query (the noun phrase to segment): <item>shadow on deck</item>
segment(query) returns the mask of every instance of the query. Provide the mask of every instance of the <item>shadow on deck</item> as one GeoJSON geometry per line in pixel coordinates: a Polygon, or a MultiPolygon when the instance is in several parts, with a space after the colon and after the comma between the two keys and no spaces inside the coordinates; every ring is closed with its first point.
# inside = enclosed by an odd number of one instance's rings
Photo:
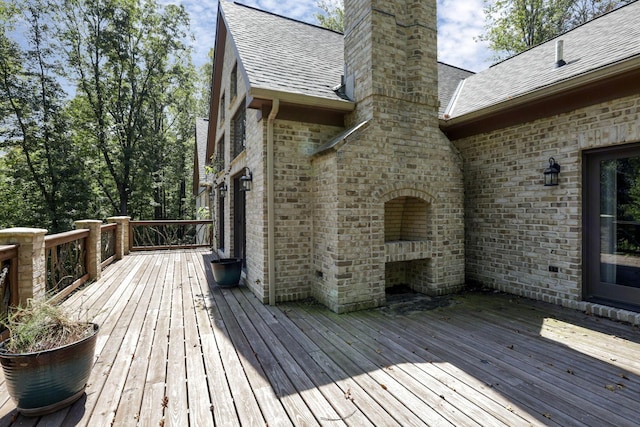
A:
{"type": "Polygon", "coordinates": [[[640,333],[637,328],[539,302],[501,294],[468,293],[435,300],[417,294],[394,296],[387,307],[338,316],[311,301],[265,307],[246,288],[220,289],[213,281],[205,251],[165,251],[133,254],[104,270],[102,278],[74,295],[65,303],[93,314],[101,326],[95,366],[85,396],[69,408],[42,418],[28,419],[17,414],[0,377],[0,425],[92,426],[285,425],[492,425],[555,425],[632,426],[640,420],[640,333]]]}

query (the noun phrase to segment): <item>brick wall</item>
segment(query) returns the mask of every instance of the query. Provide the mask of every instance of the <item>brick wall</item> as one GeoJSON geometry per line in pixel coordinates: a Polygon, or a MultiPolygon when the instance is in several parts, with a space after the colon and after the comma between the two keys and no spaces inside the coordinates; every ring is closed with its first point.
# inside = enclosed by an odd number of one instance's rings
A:
{"type": "Polygon", "coordinates": [[[582,151],[593,148],[640,142],[640,97],[630,97],[585,108],[572,112],[456,141],[464,159],[465,182],[466,248],[466,268],[467,280],[512,293],[568,306],[585,309],[587,303],[579,303],[582,294],[582,151]],[[562,168],[557,187],[543,187],[543,170],[548,167],[548,157],[554,157],[562,168]],[[549,272],[549,265],[560,267],[558,272],[549,272]]]}
{"type": "MultiPolygon", "coordinates": [[[[244,174],[247,166],[253,174],[253,190],[246,193],[246,250],[247,254],[246,265],[247,272],[243,279],[244,283],[262,300],[267,299],[264,282],[266,234],[265,223],[267,218],[262,215],[264,208],[265,198],[263,186],[264,136],[263,122],[259,120],[259,113],[254,110],[246,110],[246,149],[234,157],[232,140],[233,134],[231,118],[241,109],[247,108],[245,104],[247,89],[245,76],[239,64],[237,70],[237,90],[235,96],[231,97],[231,75],[237,59],[230,36],[226,42],[220,94],[224,96],[224,103],[220,107],[216,130],[216,149],[224,148],[224,153],[215,152],[214,157],[222,156],[224,160],[224,167],[215,178],[215,189],[224,182],[228,189],[223,208],[225,213],[224,232],[225,240],[223,244],[224,250],[219,255],[223,257],[234,257],[234,191],[235,179],[244,174]]],[[[217,219],[220,199],[214,197],[213,217],[217,219]]]]}
{"type": "Polygon", "coordinates": [[[316,271],[312,266],[314,215],[314,191],[312,182],[315,171],[310,161],[310,154],[343,130],[339,127],[311,124],[299,122],[276,120],[274,127],[274,149],[275,223],[276,297],[277,301],[287,301],[307,298],[312,295],[311,283],[316,271]]]}

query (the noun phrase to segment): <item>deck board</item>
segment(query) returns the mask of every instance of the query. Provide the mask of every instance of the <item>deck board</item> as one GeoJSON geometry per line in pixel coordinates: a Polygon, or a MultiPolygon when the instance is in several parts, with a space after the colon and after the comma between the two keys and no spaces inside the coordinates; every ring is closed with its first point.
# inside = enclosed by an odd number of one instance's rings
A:
{"type": "Polygon", "coordinates": [[[206,252],[197,250],[138,252],[105,268],[100,279],[70,296],[64,304],[77,308],[80,319],[89,311],[100,325],[95,366],[84,397],[70,407],[42,418],[27,418],[17,414],[0,373],[0,426],[163,426],[410,425],[502,426],[539,425],[634,426],[640,419],[640,333],[637,327],[534,301],[493,293],[468,293],[442,299],[437,305],[407,310],[388,308],[337,315],[310,301],[272,306],[263,305],[246,288],[222,289],[213,282],[206,252]]]}

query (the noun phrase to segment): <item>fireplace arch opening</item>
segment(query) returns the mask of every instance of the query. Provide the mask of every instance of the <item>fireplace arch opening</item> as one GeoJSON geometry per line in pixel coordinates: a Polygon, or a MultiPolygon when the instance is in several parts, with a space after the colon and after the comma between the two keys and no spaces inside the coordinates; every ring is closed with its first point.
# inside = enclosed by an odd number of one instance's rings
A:
{"type": "Polygon", "coordinates": [[[416,291],[423,292],[427,291],[432,281],[431,266],[432,251],[431,242],[430,216],[431,204],[420,198],[409,196],[399,196],[385,203],[384,231],[385,245],[385,285],[387,289],[396,286],[407,286],[416,291]]]}
{"type": "Polygon", "coordinates": [[[427,221],[429,204],[425,201],[415,197],[403,196],[391,200],[385,203],[385,242],[402,241],[411,241],[424,240],[428,239],[428,232],[427,221]]]}

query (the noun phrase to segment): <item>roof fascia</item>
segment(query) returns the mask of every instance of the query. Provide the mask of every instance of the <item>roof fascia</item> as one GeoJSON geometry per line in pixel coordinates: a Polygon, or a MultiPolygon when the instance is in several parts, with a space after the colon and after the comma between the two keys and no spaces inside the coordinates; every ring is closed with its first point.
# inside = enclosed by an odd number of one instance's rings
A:
{"type": "Polygon", "coordinates": [[[213,154],[215,147],[216,132],[218,124],[217,120],[218,116],[219,100],[221,95],[222,75],[225,53],[225,48],[228,29],[225,22],[223,16],[221,5],[219,3],[218,9],[215,44],[214,45],[214,53],[211,82],[211,89],[208,130],[206,156],[205,163],[210,159],[213,154]]]}
{"type": "Polygon", "coordinates": [[[440,119],[440,129],[452,140],[458,139],[561,113],[619,97],[640,92],[640,87],[632,82],[637,82],[640,77],[640,54],[624,60],[577,76],[504,101],[451,119],[440,119]]]}
{"type": "Polygon", "coordinates": [[[355,103],[350,101],[342,100],[335,100],[295,93],[279,91],[270,89],[251,87],[248,92],[251,99],[248,102],[250,107],[254,100],[268,100],[279,99],[281,103],[293,104],[325,109],[335,111],[348,113],[354,111],[355,107],[355,103]]]}

